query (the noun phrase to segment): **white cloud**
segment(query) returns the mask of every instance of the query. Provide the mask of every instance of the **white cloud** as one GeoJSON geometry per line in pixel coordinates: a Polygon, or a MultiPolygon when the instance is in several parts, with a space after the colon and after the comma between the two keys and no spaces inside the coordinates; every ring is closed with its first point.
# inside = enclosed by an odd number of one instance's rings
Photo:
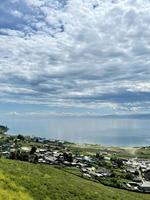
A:
{"type": "Polygon", "coordinates": [[[142,105],[146,106],[150,99],[150,84],[149,80],[150,70],[149,64],[150,43],[149,37],[150,29],[149,25],[150,17],[150,2],[147,0],[144,1],[140,0],[113,0],[115,1],[89,0],[51,1],[44,0],[24,0],[20,1],[13,1],[12,4],[6,1],[0,8],[3,12],[0,16],[5,16],[5,20],[0,20],[0,84],[2,89],[1,100],[13,102],[17,102],[17,94],[21,103],[38,103],[57,106],[65,106],[93,108],[116,110],[131,110],[135,111],[144,109],[142,105]],[[8,14],[5,10],[7,5],[12,12],[8,14]],[[13,20],[11,26],[8,22],[13,20]],[[22,19],[18,20],[22,15],[22,19]]]}

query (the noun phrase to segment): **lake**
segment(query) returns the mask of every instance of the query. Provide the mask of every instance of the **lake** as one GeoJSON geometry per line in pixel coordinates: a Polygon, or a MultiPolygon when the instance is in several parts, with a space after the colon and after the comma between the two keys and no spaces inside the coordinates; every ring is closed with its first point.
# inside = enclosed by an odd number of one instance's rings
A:
{"type": "Polygon", "coordinates": [[[65,118],[53,117],[55,118],[43,119],[38,118],[34,119],[30,118],[31,119],[16,119],[18,118],[10,119],[6,119],[2,122],[7,125],[10,129],[10,133],[17,134],[34,135],[49,138],[56,139],[60,139],[80,143],[95,143],[104,145],[127,146],[137,146],[150,145],[150,120],[146,119],[113,119],[91,118],[65,118]]]}

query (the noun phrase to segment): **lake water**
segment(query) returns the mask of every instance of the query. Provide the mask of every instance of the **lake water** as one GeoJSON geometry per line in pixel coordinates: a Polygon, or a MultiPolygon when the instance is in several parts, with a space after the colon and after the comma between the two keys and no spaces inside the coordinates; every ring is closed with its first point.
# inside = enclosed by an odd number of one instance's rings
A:
{"type": "Polygon", "coordinates": [[[127,146],[137,146],[150,145],[150,120],[144,119],[109,119],[87,118],[61,118],[39,119],[40,118],[34,119],[17,119],[7,119],[3,122],[10,128],[10,133],[16,134],[35,135],[43,137],[55,139],[59,139],[81,143],[95,143],[104,145],[127,146]]]}

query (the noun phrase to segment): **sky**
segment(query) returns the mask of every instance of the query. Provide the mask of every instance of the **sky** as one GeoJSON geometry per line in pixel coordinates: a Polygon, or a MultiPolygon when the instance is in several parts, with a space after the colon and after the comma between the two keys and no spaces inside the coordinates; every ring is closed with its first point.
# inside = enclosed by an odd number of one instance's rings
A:
{"type": "Polygon", "coordinates": [[[0,107],[1,117],[10,117],[26,118],[31,117],[46,118],[56,116],[79,117],[87,116],[92,117],[106,115],[111,115],[150,114],[150,0],[4,0],[0,0],[0,107]]]}

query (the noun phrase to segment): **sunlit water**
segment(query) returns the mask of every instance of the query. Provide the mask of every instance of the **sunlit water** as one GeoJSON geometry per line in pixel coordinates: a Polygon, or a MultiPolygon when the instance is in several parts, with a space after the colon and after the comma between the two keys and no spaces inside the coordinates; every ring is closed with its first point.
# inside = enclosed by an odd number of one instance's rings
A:
{"type": "Polygon", "coordinates": [[[105,145],[130,146],[150,145],[150,120],[140,119],[141,120],[135,119],[109,119],[87,118],[61,118],[39,119],[40,118],[34,119],[12,119],[7,119],[2,121],[10,128],[10,133],[17,134],[34,135],[49,138],[55,139],[59,139],[76,142],[81,143],[95,143],[105,145]]]}

